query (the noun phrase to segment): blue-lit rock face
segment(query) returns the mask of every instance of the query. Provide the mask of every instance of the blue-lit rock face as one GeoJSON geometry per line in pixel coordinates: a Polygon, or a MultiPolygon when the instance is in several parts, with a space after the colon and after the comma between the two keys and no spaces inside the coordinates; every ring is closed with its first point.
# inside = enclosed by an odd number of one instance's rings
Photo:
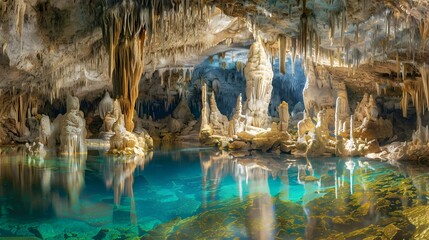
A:
{"type": "MultiPolygon", "coordinates": [[[[224,58],[221,54],[211,57],[196,67],[194,72],[189,90],[190,92],[189,103],[194,115],[199,116],[201,107],[201,87],[203,83],[207,83],[209,95],[214,91],[219,110],[225,115],[230,116],[235,107],[237,97],[241,92],[243,99],[243,103],[246,99],[246,82],[242,69],[246,63],[248,50],[242,50],[240,51],[234,51],[223,54],[224,58]]],[[[273,64],[273,69],[274,73],[272,97],[269,109],[270,116],[278,116],[277,107],[282,101],[286,101],[291,106],[289,111],[293,111],[295,105],[303,101],[302,93],[305,83],[305,75],[299,58],[295,63],[295,74],[292,74],[292,63],[291,58],[287,58],[286,68],[288,72],[284,75],[279,72],[279,60],[275,60],[273,64]]]]}
{"type": "MultiPolygon", "coordinates": [[[[214,92],[218,107],[222,114],[231,117],[234,109],[238,95],[242,94],[243,104],[246,100],[246,81],[243,70],[247,60],[248,49],[233,49],[233,50],[211,56],[195,67],[192,73],[188,69],[184,75],[183,69],[172,69],[170,78],[170,70],[166,70],[161,74],[157,71],[151,74],[146,75],[140,82],[140,96],[136,108],[140,117],[149,116],[156,120],[166,117],[172,113],[182,98],[186,97],[190,108],[193,114],[198,118],[201,111],[201,90],[203,83],[207,84],[209,94],[214,92]]],[[[292,74],[292,59],[287,57],[286,68],[286,75],[280,74],[278,58],[273,64],[273,69],[274,73],[272,97],[269,109],[269,114],[275,118],[277,115],[277,107],[283,100],[289,104],[291,113],[297,103],[303,102],[302,91],[305,84],[305,76],[301,60],[297,59],[295,63],[295,74],[292,74]]]]}

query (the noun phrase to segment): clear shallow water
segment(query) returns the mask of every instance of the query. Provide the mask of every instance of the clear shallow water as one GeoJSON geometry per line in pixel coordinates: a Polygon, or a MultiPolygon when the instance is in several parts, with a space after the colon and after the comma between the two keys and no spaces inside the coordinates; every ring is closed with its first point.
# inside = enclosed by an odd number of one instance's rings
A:
{"type": "Polygon", "coordinates": [[[207,148],[166,149],[157,151],[144,158],[119,158],[105,155],[101,150],[90,150],[88,155],[72,159],[63,157],[29,158],[17,148],[2,148],[0,156],[0,236],[21,236],[59,239],[64,238],[125,239],[135,237],[151,239],[233,239],[237,237],[243,239],[349,238],[360,239],[364,236],[386,236],[386,229],[391,230],[391,224],[398,228],[402,238],[411,238],[417,228],[408,220],[408,215],[404,210],[427,204],[429,185],[428,168],[423,166],[392,166],[388,164],[368,161],[359,158],[351,159],[328,158],[320,159],[292,159],[287,155],[270,154],[233,157],[226,153],[207,148]]]}

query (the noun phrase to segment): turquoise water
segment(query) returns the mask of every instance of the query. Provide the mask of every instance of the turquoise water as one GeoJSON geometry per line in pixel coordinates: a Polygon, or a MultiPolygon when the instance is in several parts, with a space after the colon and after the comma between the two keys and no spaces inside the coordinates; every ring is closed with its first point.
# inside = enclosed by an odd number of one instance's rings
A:
{"type": "Polygon", "coordinates": [[[50,156],[43,158],[29,158],[18,148],[2,148],[0,156],[0,236],[16,237],[14,236],[59,239],[126,239],[138,237],[153,239],[295,239],[300,237],[306,239],[347,238],[359,239],[363,236],[377,236],[386,235],[386,227],[392,224],[401,229],[401,238],[411,238],[417,227],[412,225],[405,210],[421,205],[426,206],[429,187],[429,172],[426,166],[392,165],[358,158],[350,159],[329,158],[315,159],[294,159],[287,155],[265,154],[230,154],[209,148],[177,148],[158,150],[145,157],[121,158],[105,155],[102,150],[90,150],[87,156],[69,158],[50,156]]]}

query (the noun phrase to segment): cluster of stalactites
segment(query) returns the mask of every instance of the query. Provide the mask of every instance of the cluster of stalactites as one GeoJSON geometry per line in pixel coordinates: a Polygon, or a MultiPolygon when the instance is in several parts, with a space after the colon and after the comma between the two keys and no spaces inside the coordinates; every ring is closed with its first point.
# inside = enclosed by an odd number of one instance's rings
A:
{"type": "Polygon", "coordinates": [[[16,90],[12,90],[4,93],[0,96],[0,100],[3,104],[0,104],[0,117],[12,117],[15,121],[15,128],[17,131],[17,135],[23,137],[26,133],[26,129],[27,119],[33,115],[33,114],[37,114],[37,110],[40,104],[40,100],[34,96],[31,92],[26,91],[24,92],[16,90]]]}
{"type": "Polygon", "coordinates": [[[429,106],[429,68],[424,64],[420,69],[421,76],[421,80],[407,80],[403,81],[402,86],[402,93],[401,106],[403,113],[403,117],[407,117],[409,98],[411,95],[412,104],[416,107],[417,119],[419,125],[421,122],[421,117],[429,106]]]}
{"type": "Polygon", "coordinates": [[[22,47],[22,32],[24,24],[24,19],[27,5],[26,4],[23,0],[11,0],[9,1],[0,1],[0,19],[1,21],[3,16],[10,16],[12,20],[13,19],[15,26],[16,33],[20,39],[21,43],[21,49],[22,47]]]}
{"type": "Polygon", "coordinates": [[[171,67],[159,69],[158,70],[160,81],[161,86],[165,87],[165,92],[168,100],[164,102],[164,110],[167,111],[171,107],[174,102],[175,98],[172,94],[176,90],[178,94],[179,99],[187,97],[188,93],[187,87],[192,77],[193,72],[194,68],[193,66],[180,66],[176,67],[171,67]],[[167,74],[167,83],[164,82],[167,74]],[[174,75],[176,77],[173,79],[174,75]]]}
{"type": "MultiPolygon", "coordinates": [[[[71,61],[59,63],[58,62],[54,64],[49,62],[41,67],[41,73],[46,77],[41,81],[36,84],[30,83],[28,89],[32,92],[36,92],[46,97],[52,102],[57,99],[64,99],[69,94],[79,94],[75,91],[84,87],[90,87],[92,82],[99,82],[99,75],[93,75],[92,72],[102,73],[107,65],[104,48],[102,48],[100,44],[94,44],[91,54],[87,56],[83,57],[76,55],[71,57],[73,57],[71,61]]],[[[75,49],[76,54],[78,49],[75,49]]]]}
{"type": "Polygon", "coordinates": [[[280,73],[282,74],[286,74],[286,59],[287,51],[290,53],[292,61],[292,75],[294,75],[294,65],[296,57],[296,37],[289,37],[282,35],[283,36],[279,36],[279,51],[278,56],[279,54],[280,73]]]}
{"type": "MultiPolygon", "coordinates": [[[[125,115],[125,123],[127,130],[131,131],[133,127],[132,119],[133,111],[138,92],[138,83],[141,77],[143,70],[143,57],[145,53],[152,57],[151,53],[156,52],[160,49],[164,49],[168,46],[171,47],[160,54],[172,56],[175,61],[178,54],[185,54],[196,49],[203,50],[203,43],[191,39],[196,32],[206,28],[208,16],[212,10],[200,0],[163,1],[153,0],[115,0],[110,2],[106,2],[103,19],[103,39],[110,58],[109,70],[113,81],[113,89],[114,97],[118,98],[122,97],[122,105],[125,115]],[[179,42],[177,39],[186,39],[179,42]]],[[[155,60],[152,68],[157,69],[157,64],[155,60]]],[[[153,60],[157,59],[162,56],[153,56],[153,60]]]]}
{"type": "Polygon", "coordinates": [[[207,43],[202,41],[202,38],[197,36],[207,29],[208,23],[213,12],[213,7],[206,4],[200,0],[182,0],[166,1],[153,0],[149,1],[142,1],[144,8],[141,13],[145,16],[145,21],[147,33],[147,40],[145,46],[145,52],[153,62],[153,66],[156,67],[158,58],[168,58],[172,57],[175,65],[177,59],[181,56],[186,56],[191,54],[200,53],[208,47],[207,43]]]}
{"type": "Polygon", "coordinates": [[[113,84],[113,92],[115,98],[120,98],[125,117],[125,126],[128,131],[132,131],[134,127],[133,121],[134,108],[135,102],[138,96],[138,84],[143,72],[144,62],[144,45],[146,34],[146,29],[151,28],[148,24],[149,20],[149,16],[144,9],[141,1],[129,1],[123,0],[117,2],[115,5],[105,11],[103,19],[103,39],[109,55],[109,70],[113,84]]]}

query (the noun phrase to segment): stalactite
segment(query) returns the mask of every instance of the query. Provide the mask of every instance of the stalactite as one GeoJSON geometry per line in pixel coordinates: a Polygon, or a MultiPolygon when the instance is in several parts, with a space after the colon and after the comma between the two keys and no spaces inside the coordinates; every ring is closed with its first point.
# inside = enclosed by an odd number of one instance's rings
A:
{"type": "Polygon", "coordinates": [[[408,97],[408,93],[405,88],[405,84],[402,88],[402,92],[401,107],[403,113],[403,117],[405,118],[407,117],[408,109],[408,103],[409,101],[408,97]]]}
{"type": "Polygon", "coordinates": [[[303,4],[301,17],[300,18],[300,39],[301,37],[300,44],[300,48],[301,48],[300,52],[304,55],[304,59],[306,59],[307,53],[307,38],[308,24],[308,20],[306,10],[306,0],[303,0],[302,3],[303,4]]]}
{"type": "MultiPolygon", "coordinates": [[[[312,60],[313,61],[314,61],[313,54],[313,49],[314,39],[315,35],[316,35],[314,30],[312,30],[313,28],[313,26],[309,26],[309,29],[311,29],[309,32],[309,40],[308,40],[309,55],[312,60]]],[[[312,21],[309,22],[312,23],[312,21]]]]}
{"type": "Polygon", "coordinates": [[[341,52],[341,48],[337,48],[337,54],[338,66],[342,66],[342,62],[341,57],[342,53],[341,52]]]}
{"type": "Polygon", "coordinates": [[[24,18],[26,9],[26,2],[25,4],[24,0],[15,0],[14,4],[15,10],[15,21],[16,31],[20,39],[21,43],[21,50],[22,48],[22,31],[24,22],[24,18]]]}
{"type": "Polygon", "coordinates": [[[425,49],[426,44],[428,40],[429,34],[429,22],[427,22],[424,19],[420,20],[420,22],[419,27],[421,39],[421,53],[423,53],[425,49]]]}
{"type": "Polygon", "coordinates": [[[237,72],[239,72],[243,73],[244,65],[241,61],[237,61],[236,64],[236,68],[237,72]]]}
{"type": "Polygon", "coordinates": [[[335,20],[335,16],[331,13],[328,20],[329,24],[329,36],[331,47],[333,44],[333,43],[335,36],[335,30],[336,26],[334,25],[336,25],[335,20]]]}
{"type": "Polygon", "coordinates": [[[3,43],[2,48],[2,54],[6,54],[7,46],[8,46],[7,42],[5,43],[3,43]]]}
{"type": "Polygon", "coordinates": [[[427,100],[426,93],[424,92],[428,91],[426,87],[424,86],[429,82],[424,83],[423,81],[406,80],[401,84],[402,86],[402,92],[401,107],[403,111],[403,117],[407,117],[408,105],[408,98],[410,94],[412,102],[415,107],[417,115],[418,121],[420,120],[421,116],[424,112],[427,107],[427,100]]]}
{"type": "Polygon", "coordinates": [[[390,11],[389,10],[386,14],[386,23],[387,39],[391,38],[390,37],[390,27],[391,23],[392,15],[390,11]]]}
{"type": "Polygon", "coordinates": [[[291,52],[291,61],[292,59],[291,66],[292,76],[294,76],[295,70],[295,62],[296,56],[297,44],[296,37],[294,36],[292,37],[291,52]]]}
{"type": "Polygon", "coordinates": [[[359,24],[360,23],[356,24],[355,37],[355,43],[358,44],[359,42],[359,24]]]}
{"type": "Polygon", "coordinates": [[[282,74],[286,74],[286,37],[284,36],[280,36],[279,39],[279,52],[280,60],[279,58],[280,72],[282,74]]]}
{"type": "Polygon", "coordinates": [[[121,98],[121,104],[125,117],[125,126],[128,131],[132,131],[134,127],[133,119],[135,103],[138,96],[138,84],[143,72],[144,62],[144,47],[146,30],[151,24],[146,24],[149,20],[141,3],[120,1],[106,10],[103,20],[103,37],[106,48],[109,52],[110,68],[110,72],[113,83],[113,88],[114,98],[121,98]]]}
{"type": "Polygon", "coordinates": [[[315,38],[315,62],[317,63],[319,58],[320,42],[320,37],[317,33],[316,35],[315,38]]]}
{"type": "Polygon", "coordinates": [[[397,80],[401,79],[400,78],[400,64],[399,57],[399,53],[397,50],[396,55],[396,64],[397,80]]]}
{"type": "Polygon", "coordinates": [[[376,85],[377,96],[380,96],[381,94],[381,88],[379,83],[377,82],[375,83],[376,85]]]}
{"type": "Polygon", "coordinates": [[[342,13],[341,29],[340,36],[341,40],[341,44],[344,44],[344,36],[345,30],[347,26],[347,11],[345,11],[343,12],[342,13]]]}
{"type": "Polygon", "coordinates": [[[425,63],[420,69],[421,76],[422,80],[423,89],[426,101],[426,106],[428,106],[429,108],[429,73],[429,68],[428,68],[425,63]]]}
{"type": "Polygon", "coordinates": [[[409,29],[410,27],[410,33],[408,45],[408,58],[409,60],[411,55],[412,56],[414,52],[413,43],[414,45],[415,35],[415,29],[412,25],[411,27],[411,23],[408,24],[410,24],[409,29]]]}

